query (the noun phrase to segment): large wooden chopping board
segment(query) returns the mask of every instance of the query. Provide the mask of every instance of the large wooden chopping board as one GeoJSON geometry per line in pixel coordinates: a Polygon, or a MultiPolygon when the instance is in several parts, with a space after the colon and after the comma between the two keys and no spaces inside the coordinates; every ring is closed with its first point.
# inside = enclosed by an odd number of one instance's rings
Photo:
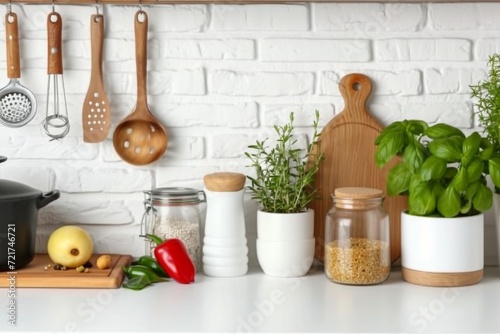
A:
{"type": "Polygon", "coordinates": [[[27,287],[36,288],[117,288],[121,286],[124,276],[121,266],[130,264],[132,259],[130,255],[109,254],[112,258],[112,263],[111,268],[102,270],[95,267],[96,260],[99,255],[94,255],[90,260],[93,266],[88,273],[80,273],[73,269],[68,269],[64,271],[51,269],[44,270],[44,267],[53,263],[47,254],[36,254],[32,262],[26,267],[17,271],[15,275],[7,272],[0,272],[0,287],[9,287],[9,283],[8,278],[14,275],[16,288],[23,288],[27,287]]]}
{"type": "Polygon", "coordinates": [[[371,116],[366,106],[367,101],[372,91],[372,84],[369,78],[363,74],[353,73],[342,78],[339,85],[339,89],[344,99],[345,105],[344,110],[327,123],[320,133],[318,148],[325,156],[315,180],[315,185],[322,199],[312,202],[310,206],[315,212],[315,236],[316,240],[315,257],[322,262],[324,257],[325,223],[325,217],[332,204],[331,195],[337,187],[369,187],[383,190],[385,198],[384,205],[390,217],[390,224],[391,258],[394,263],[400,256],[400,219],[401,211],[407,208],[407,198],[402,196],[386,196],[386,176],[390,168],[395,164],[396,160],[382,169],[376,166],[374,157],[376,149],[375,139],[383,129],[382,125],[371,116]]]}

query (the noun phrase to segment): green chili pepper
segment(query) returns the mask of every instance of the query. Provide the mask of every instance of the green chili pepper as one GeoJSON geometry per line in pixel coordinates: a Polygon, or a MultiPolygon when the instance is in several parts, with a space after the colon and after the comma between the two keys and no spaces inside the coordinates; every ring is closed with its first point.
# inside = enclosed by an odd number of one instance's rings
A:
{"type": "Polygon", "coordinates": [[[153,283],[159,282],[164,280],[164,279],[157,275],[153,270],[148,267],[141,265],[132,265],[128,267],[122,266],[122,269],[128,279],[131,279],[138,276],[147,276],[150,282],[153,283]]]}
{"type": "Polygon", "coordinates": [[[146,255],[142,256],[137,260],[132,263],[134,265],[142,265],[147,267],[153,270],[158,276],[166,278],[169,278],[168,274],[165,271],[159,264],[155,258],[149,255],[146,255]]]}
{"type": "Polygon", "coordinates": [[[126,288],[134,290],[141,290],[147,286],[151,284],[151,282],[148,277],[149,276],[143,275],[139,276],[135,276],[132,278],[123,283],[123,287],[126,288]]]}

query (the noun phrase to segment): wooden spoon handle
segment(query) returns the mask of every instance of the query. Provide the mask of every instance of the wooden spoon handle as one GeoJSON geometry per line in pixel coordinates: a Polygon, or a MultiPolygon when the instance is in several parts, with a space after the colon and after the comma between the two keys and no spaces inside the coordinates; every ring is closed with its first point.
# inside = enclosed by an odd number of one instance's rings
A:
{"type": "Polygon", "coordinates": [[[17,16],[14,12],[9,12],[5,15],[6,35],[6,41],[7,63],[7,70],[8,78],[20,78],[20,65],[19,48],[18,25],[17,16]]]}
{"type": "Polygon", "coordinates": [[[47,21],[47,30],[48,38],[47,36],[48,46],[48,74],[63,74],[62,53],[62,19],[59,13],[55,12],[51,12],[48,16],[47,21]]]}
{"type": "Polygon", "coordinates": [[[104,29],[104,16],[100,14],[91,16],[91,63],[92,61],[91,67],[93,70],[90,76],[97,76],[96,81],[101,77],[103,49],[104,29]]]}
{"type": "MultiPolygon", "coordinates": [[[[135,16],[135,35],[136,57],[137,85],[137,105],[141,104],[147,110],[147,44],[148,22],[148,18],[146,12],[139,10],[135,16]]],[[[139,110],[142,108],[138,108],[139,110]]]]}

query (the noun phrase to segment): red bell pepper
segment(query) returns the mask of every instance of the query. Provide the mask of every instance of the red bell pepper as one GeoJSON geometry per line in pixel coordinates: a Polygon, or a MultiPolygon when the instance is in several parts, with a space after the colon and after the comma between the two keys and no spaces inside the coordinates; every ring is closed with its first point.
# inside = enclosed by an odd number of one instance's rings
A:
{"type": "Polygon", "coordinates": [[[195,277],[196,271],[194,263],[190,257],[184,244],[180,239],[174,238],[170,238],[163,240],[159,237],[148,233],[145,237],[157,245],[154,250],[154,254],[157,261],[170,277],[176,281],[183,284],[188,284],[195,281],[195,277]]]}

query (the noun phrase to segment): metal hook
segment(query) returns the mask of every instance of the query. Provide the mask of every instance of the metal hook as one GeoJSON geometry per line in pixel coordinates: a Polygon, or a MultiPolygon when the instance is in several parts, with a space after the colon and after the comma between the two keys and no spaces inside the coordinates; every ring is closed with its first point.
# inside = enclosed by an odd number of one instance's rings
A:
{"type": "Polygon", "coordinates": [[[8,7],[9,13],[12,13],[12,2],[13,1],[9,0],[8,7]]]}
{"type": "Polygon", "coordinates": [[[100,15],[99,10],[99,2],[100,1],[96,0],[96,5],[95,3],[96,10],[96,14],[99,15],[100,15]]]}
{"type": "Polygon", "coordinates": [[[56,0],[52,0],[52,11],[54,14],[55,10],[55,5],[54,1],[56,0]]]}
{"type": "Polygon", "coordinates": [[[142,0],[140,0],[140,11],[142,11],[143,10],[142,5],[142,0]]]}

